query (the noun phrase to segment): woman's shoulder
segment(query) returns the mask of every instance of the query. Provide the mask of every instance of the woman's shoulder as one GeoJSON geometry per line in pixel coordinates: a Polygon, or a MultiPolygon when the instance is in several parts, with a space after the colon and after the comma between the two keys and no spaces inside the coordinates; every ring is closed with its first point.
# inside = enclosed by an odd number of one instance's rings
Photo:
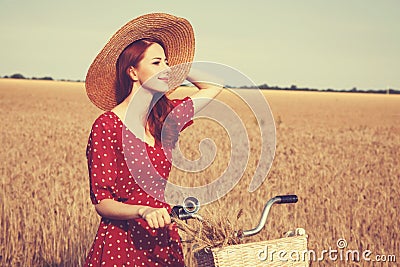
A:
{"type": "Polygon", "coordinates": [[[182,102],[184,101],[191,100],[191,97],[190,96],[186,96],[184,97],[178,98],[174,98],[170,99],[171,101],[176,102],[182,102]]]}
{"type": "Polygon", "coordinates": [[[171,99],[172,102],[175,107],[179,105],[183,105],[181,106],[188,105],[186,104],[192,105],[192,100],[190,96],[187,96],[183,98],[177,98],[171,99]]]}
{"type": "Polygon", "coordinates": [[[93,123],[92,128],[92,129],[97,128],[105,128],[107,129],[116,128],[119,123],[119,119],[117,115],[111,111],[106,111],[98,116],[93,123]]]}

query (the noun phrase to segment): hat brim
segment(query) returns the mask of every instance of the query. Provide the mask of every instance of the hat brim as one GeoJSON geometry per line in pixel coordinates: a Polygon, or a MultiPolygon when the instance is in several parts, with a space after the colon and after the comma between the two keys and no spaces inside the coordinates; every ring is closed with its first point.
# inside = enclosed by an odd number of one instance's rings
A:
{"type": "Polygon", "coordinates": [[[87,94],[92,103],[103,110],[110,110],[118,104],[116,96],[117,88],[116,66],[118,58],[122,52],[127,46],[136,41],[145,38],[149,38],[159,40],[164,45],[167,58],[170,66],[175,66],[181,64],[185,67],[174,68],[172,83],[169,83],[170,89],[179,86],[185,79],[190,68],[190,64],[182,64],[193,62],[195,47],[195,41],[193,29],[191,25],[186,19],[163,13],[153,13],[141,16],[132,20],[126,24],[115,33],[96,57],[90,66],[87,74],[85,84],[87,94]]]}

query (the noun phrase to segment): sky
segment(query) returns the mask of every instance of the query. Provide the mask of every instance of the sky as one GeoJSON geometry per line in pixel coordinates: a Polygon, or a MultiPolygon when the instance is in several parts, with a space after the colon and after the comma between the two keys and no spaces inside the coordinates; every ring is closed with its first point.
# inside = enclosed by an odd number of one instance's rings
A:
{"type": "Polygon", "coordinates": [[[218,1],[214,0],[192,1],[185,0],[163,1],[137,1],[129,0],[113,1],[71,0],[67,1],[47,0],[24,1],[18,0],[0,0],[0,76],[10,75],[20,73],[27,77],[40,77],[49,76],[55,79],[84,80],[91,62],[109,39],[120,27],[133,18],[150,12],[163,12],[186,18],[193,26],[196,39],[195,61],[208,61],[226,65],[239,71],[248,77],[256,85],[265,84],[283,87],[292,86],[325,89],[350,89],[355,87],[359,89],[400,89],[400,1],[396,0],[304,0],[300,1],[288,0],[218,1]]]}

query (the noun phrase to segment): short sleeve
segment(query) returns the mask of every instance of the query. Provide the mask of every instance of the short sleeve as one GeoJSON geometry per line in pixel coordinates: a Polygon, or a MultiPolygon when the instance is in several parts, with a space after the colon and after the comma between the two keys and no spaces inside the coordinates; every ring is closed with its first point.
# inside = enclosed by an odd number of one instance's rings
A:
{"type": "Polygon", "coordinates": [[[174,117],[177,123],[179,129],[182,131],[188,127],[189,126],[193,124],[194,108],[193,102],[191,98],[190,97],[186,97],[183,99],[174,99],[173,102],[175,106],[171,113],[174,117]]]}
{"type": "Polygon", "coordinates": [[[90,182],[90,196],[93,204],[97,204],[104,199],[113,199],[114,197],[115,184],[117,173],[116,154],[114,148],[112,129],[106,120],[97,119],[93,125],[88,142],[86,153],[87,159],[90,182]]]}

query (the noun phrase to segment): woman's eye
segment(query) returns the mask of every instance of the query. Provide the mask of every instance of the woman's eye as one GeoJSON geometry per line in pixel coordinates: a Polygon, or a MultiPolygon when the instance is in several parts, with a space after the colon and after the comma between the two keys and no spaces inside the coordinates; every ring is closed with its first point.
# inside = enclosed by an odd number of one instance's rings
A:
{"type": "Polygon", "coordinates": [[[161,63],[158,61],[152,63],[155,65],[159,65],[161,63]]]}

